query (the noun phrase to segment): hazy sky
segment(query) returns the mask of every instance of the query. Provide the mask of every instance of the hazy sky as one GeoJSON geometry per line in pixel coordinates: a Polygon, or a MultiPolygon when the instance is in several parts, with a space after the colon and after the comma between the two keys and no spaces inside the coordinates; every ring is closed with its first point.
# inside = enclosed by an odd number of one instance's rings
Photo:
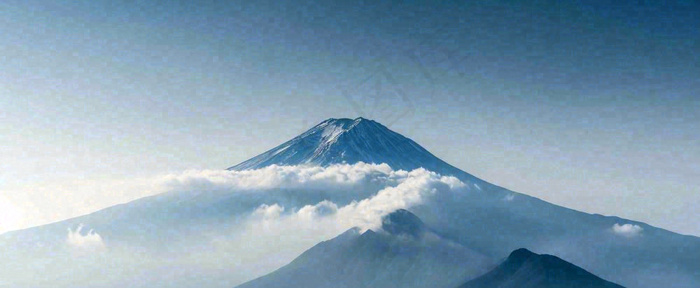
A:
{"type": "Polygon", "coordinates": [[[582,211],[632,218],[681,233],[700,235],[700,53],[700,4],[696,1],[592,1],[529,1],[529,5],[513,1],[490,1],[486,4],[451,2],[336,1],[332,4],[313,1],[146,1],[5,1],[0,6],[0,231],[30,226],[75,216],[153,193],[152,178],[189,169],[227,168],[286,141],[327,118],[362,116],[376,120],[412,139],[451,164],[495,184],[582,211]]]}

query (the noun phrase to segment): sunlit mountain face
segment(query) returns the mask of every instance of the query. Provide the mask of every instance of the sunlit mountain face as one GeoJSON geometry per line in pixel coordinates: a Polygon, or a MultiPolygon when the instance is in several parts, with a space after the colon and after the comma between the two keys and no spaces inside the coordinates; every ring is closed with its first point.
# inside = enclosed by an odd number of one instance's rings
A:
{"type": "Polygon", "coordinates": [[[288,142],[226,170],[190,171],[170,177],[165,193],[108,208],[88,215],[29,229],[0,235],[0,287],[236,287],[277,287],[264,284],[278,282],[264,279],[284,279],[288,283],[305,280],[310,287],[453,287],[466,283],[495,268],[515,250],[521,248],[557,256],[597,277],[628,287],[700,287],[700,238],[680,235],[632,220],[584,213],[562,207],[485,182],[440,160],[413,141],[372,120],[358,119],[328,119],[288,142]],[[323,275],[337,275],[319,282],[310,281],[315,266],[330,270],[323,275]]]}
{"type": "Polygon", "coordinates": [[[333,164],[348,163],[353,164],[358,162],[373,163],[387,163],[394,169],[410,170],[422,168],[446,175],[453,175],[478,181],[476,178],[450,165],[433,155],[415,142],[389,129],[378,122],[360,117],[355,119],[329,119],[320,123],[304,133],[260,155],[229,168],[231,170],[257,169],[271,165],[316,165],[325,166],[333,164]]]}

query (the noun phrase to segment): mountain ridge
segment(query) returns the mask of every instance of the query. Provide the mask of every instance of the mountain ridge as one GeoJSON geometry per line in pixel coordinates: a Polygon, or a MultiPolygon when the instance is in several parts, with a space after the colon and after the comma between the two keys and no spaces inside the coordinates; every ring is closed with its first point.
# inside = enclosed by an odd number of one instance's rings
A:
{"type": "Polygon", "coordinates": [[[435,234],[417,216],[406,210],[400,209],[385,216],[382,226],[376,231],[369,229],[363,232],[357,228],[353,228],[330,240],[324,241],[307,250],[288,264],[268,274],[237,286],[237,288],[290,288],[294,287],[323,288],[350,288],[395,287],[418,288],[426,287],[449,288],[455,287],[464,281],[486,272],[493,264],[486,256],[435,234]],[[426,237],[427,233],[431,233],[431,237],[426,237]]]}
{"type": "Polygon", "coordinates": [[[624,288],[623,286],[607,281],[581,268],[558,257],[551,255],[534,253],[524,248],[520,248],[512,252],[509,257],[495,268],[487,273],[460,286],[457,288],[490,288],[494,287],[507,288],[624,288]]]}
{"type": "Polygon", "coordinates": [[[379,164],[386,163],[396,170],[400,169],[410,171],[421,167],[431,171],[445,175],[452,175],[464,180],[469,180],[480,184],[486,182],[438,158],[413,140],[393,131],[380,123],[363,117],[353,119],[345,118],[330,118],[323,121],[308,130],[286,142],[264,152],[257,156],[227,168],[227,170],[242,170],[257,169],[274,164],[279,166],[292,165],[313,165],[326,166],[334,164],[353,164],[360,162],[379,164]]]}

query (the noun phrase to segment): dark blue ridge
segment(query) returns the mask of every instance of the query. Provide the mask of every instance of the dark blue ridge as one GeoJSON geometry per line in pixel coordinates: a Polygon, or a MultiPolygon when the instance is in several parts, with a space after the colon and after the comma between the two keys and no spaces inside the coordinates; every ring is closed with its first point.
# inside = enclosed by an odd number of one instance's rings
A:
{"type": "Polygon", "coordinates": [[[493,270],[483,275],[460,286],[460,288],[488,288],[493,287],[508,288],[618,288],[623,286],[604,280],[577,266],[555,256],[549,255],[542,255],[534,253],[524,248],[520,248],[512,252],[507,259],[493,270]]]}

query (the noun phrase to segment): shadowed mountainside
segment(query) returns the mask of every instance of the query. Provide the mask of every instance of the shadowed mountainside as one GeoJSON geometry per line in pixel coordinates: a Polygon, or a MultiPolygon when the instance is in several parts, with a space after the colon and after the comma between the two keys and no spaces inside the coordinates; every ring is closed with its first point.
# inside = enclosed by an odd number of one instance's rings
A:
{"type": "Polygon", "coordinates": [[[542,255],[536,254],[526,249],[522,248],[512,252],[506,260],[493,270],[483,275],[458,287],[460,288],[622,288],[622,286],[604,280],[590,273],[583,269],[552,255],[542,255]]]}

